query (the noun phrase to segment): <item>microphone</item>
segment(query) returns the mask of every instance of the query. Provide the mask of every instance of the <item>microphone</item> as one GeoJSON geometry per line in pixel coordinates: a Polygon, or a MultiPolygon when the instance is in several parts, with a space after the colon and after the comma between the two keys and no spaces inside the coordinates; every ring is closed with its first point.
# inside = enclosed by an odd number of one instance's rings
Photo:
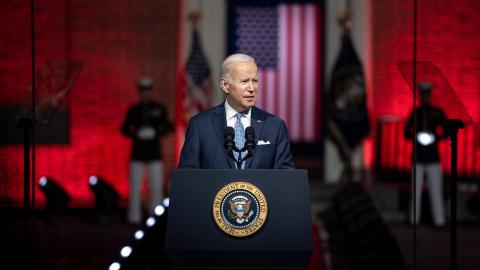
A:
{"type": "Polygon", "coordinates": [[[251,157],[253,153],[253,151],[255,147],[255,129],[250,126],[245,129],[245,140],[246,138],[244,149],[242,150],[247,150],[247,157],[251,157]]]}
{"type": "Polygon", "coordinates": [[[233,151],[236,147],[235,146],[234,140],[235,136],[235,132],[233,127],[227,127],[224,132],[225,142],[224,146],[228,154],[233,156],[233,151]]]}
{"type": "Polygon", "coordinates": [[[236,151],[238,151],[237,146],[236,148],[234,140],[235,136],[235,131],[233,127],[226,127],[224,132],[225,142],[224,147],[227,152],[228,156],[237,164],[237,169],[241,167],[241,162],[237,159],[235,157],[233,153],[234,149],[236,151]]]}
{"type": "Polygon", "coordinates": [[[245,139],[246,139],[244,147],[240,150],[242,152],[247,151],[247,153],[241,160],[240,159],[238,164],[239,164],[238,168],[240,168],[241,165],[244,161],[253,156],[253,151],[255,147],[255,133],[254,129],[250,126],[245,129],[245,139]]]}

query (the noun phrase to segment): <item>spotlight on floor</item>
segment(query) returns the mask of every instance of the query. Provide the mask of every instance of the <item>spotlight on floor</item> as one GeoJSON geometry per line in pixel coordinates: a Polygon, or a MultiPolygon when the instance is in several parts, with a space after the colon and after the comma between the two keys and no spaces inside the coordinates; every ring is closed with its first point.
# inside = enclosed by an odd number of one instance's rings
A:
{"type": "Polygon", "coordinates": [[[144,232],[141,230],[137,230],[134,235],[134,238],[137,240],[141,240],[144,236],[144,232]]]}
{"type": "Polygon", "coordinates": [[[154,217],[149,217],[146,221],[146,226],[149,227],[153,227],[155,225],[156,221],[154,217]]]}
{"type": "Polygon", "coordinates": [[[88,180],[90,188],[95,194],[95,206],[97,211],[98,217],[101,221],[108,221],[110,220],[115,209],[116,209],[119,197],[118,192],[110,184],[100,177],[93,175],[91,175],[88,180]]]}
{"type": "Polygon", "coordinates": [[[114,262],[109,266],[109,270],[119,270],[121,267],[120,263],[116,262],[114,262]]]}
{"type": "Polygon", "coordinates": [[[163,200],[162,204],[166,207],[168,208],[169,207],[169,203],[170,201],[169,197],[167,197],[163,200]]]}
{"type": "Polygon", "coordinates": [[[121,257],[125,258],[129,257],[133,250],[132,249],[130,246],[124,246],[121,250],[120,252],[121,256],[121,257]]]}
{"type": "Polygon", "coordinates": [[[45,195],[46,199],[46,208],[48,212],[55,213],[59,213],[65,210],[68,206],[68,202],[70,201],[70,197],[64,188],[63,188],[54,180],[43,175],[39,180],[39,184],[40,188],[45,195]]]}
{"type": "Polygon", "coordinates": [[[154,212],[156,216],[160,216],[164,214],[165,212],[165,207],[161,205],[157,205],[154,210],[154,212]]]}

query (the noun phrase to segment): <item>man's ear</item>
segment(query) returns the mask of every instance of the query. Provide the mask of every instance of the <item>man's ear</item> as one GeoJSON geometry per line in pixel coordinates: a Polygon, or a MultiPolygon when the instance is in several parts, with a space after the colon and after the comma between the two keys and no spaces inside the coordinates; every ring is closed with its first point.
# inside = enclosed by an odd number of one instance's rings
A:
{"type": "Polygon", "coordinates": [[[226,79],[227,78],[223,78],[222,76],[221,80],[221,84],[220,82],[222,90],[228,95],[229,94],[228,91],[228,83],[226,79]]]}

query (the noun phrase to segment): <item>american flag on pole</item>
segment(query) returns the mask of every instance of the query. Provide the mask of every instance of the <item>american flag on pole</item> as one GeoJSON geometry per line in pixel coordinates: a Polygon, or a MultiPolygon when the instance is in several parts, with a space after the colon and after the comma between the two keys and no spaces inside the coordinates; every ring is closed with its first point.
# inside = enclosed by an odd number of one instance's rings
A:
{"type": "Polygon", "coordinates": [[[186,82],[185,91],[186,94],[183,102],[183,106],[186,112],[187,120],[198,113],[209,108],[210,106],[210,98],[212,86],[212,83],[210,75],[210,69],[200,43],[199,36],[195,29],[193,32],[193,37],[192,50],[187,62],[186,69],[185,84],[186,82]]]}
{"type": "Polygon", "coordinates": [[[186,127],[190,118],[202,111],[208,109],[211,105],[211,101],[212,85],[210,68],[201,46],[199,36],[197,31],[193,30],[192,44],[191,51],[186,63],[185,68],[180,71],[177,78],[177,87],[175,124],[176,142],[176,159],[178,162],[182,145],[183,144],[186,127]]]}
{"type": "Polygon", "coordinates": [[[322,26],[322,5],[317,1],[300,1],[301,3],[292,3],[277,1],[267,1],[275,4],[266,6],[266,1],[231,1],[229,8],[229,53],[239,52],[251,55],[256,59],[259,70],[259,91],[256,106],[257,106],[284,119],[288,127],[291,138],[295,142],[311,143],[319,141],[320,126],[322,69],[320,64],[322,60],[322,44],[321,40],[322,26]]]}

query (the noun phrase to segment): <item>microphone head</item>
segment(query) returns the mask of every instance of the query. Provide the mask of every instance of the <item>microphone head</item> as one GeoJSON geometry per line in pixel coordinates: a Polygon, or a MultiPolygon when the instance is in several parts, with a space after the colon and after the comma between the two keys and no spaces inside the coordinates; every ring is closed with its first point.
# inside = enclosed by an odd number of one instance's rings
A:
{"type": "Polygon", "coordinates": [[[253,141],[255,137],[255,132],[254,128],[253,128],[250,126],[245,129],[245,138],[248,142],[248,140],[252,140],[253,141]]]}
{"type": "Polygon", "coordinates": [[[248,152],[251,154],[251,153],[255,147],[255,130],[250,126],[245,129],[245,140],[246,138],[245,146],[248,152]]]}
{"type": "Polygon", "coordinates": [[[230,126],[226,127],[224,133],[225,137],[229,136],[233,136],[232,137],[233,140],[235,136],[235,131],[233,127],[228,127],[230,126]]]}
{"type": "Polygon", "coordinates": [[[234,139],[235,137],[235,132],[233,127],[226,127],[224,133],[225,142],[224,146],[227,151],[230,155],[231,153],[235,147],[234,139]]]}

